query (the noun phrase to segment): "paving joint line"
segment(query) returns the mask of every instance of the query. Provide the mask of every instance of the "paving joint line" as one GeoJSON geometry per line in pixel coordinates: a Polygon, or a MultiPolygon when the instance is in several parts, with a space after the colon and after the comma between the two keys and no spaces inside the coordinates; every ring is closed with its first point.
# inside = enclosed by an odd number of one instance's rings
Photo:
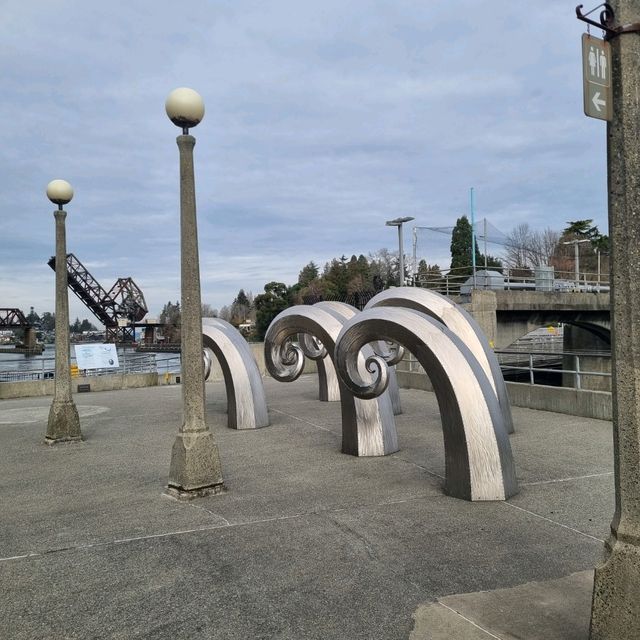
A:
{"type": "Polygon", "coordinates": [[[524,482],[520,483],[520,486],[534,486],[557,483],[568,482],[578,480],[609,476],[615,475],[613,471],[611,472],[606,472],[595,474],[589,474],[581,476],[563,478],[546,480],[531,482],[524,482]]]}
{"type": "Polygon", "coordinates": [[[330,429],[326,428],[307,420],[301,418],[292,414],[276,409],[270,409],[270,411],[281,414],[309,425],[313,427],[336,435],[336,433],[330,429]]]}
{"type": "MultiPolygon", "coordinates": [[[[308,516],[322,516],[336,512],[349,510],[345,508],[322,509],[289,515],[277,516],[241,522],[231,523],[222,516],[197,505],[186,505],[205,510],[212,515],[221,519],[224,523],[209,525],[197,528],[122,538],[93,543],[78,544],[69,546],[50,549],[38,552],[32,552],[6,557],[0,557],[0,563],[5,562],[40,557],[56,553],[104,547],[145,540],[169,537],[194,533],[261,524],[280,521],[297,519],[308,516]]],[[[374,503],[361,504],[350,507],[352,509],[364,509],[373,507],[390,505],[428,498],[428,496],[410,496],[406,498],[391,500],[374,503]]],[[[170,499],[175,499],[170,496],[162,495],[170,499]]]]}
{"type": "Polygon", "coordinates": [[[408,460],[397,455],[392,455],[389,459],[395,460],[399,460],[407,464],[412,465],[423,470],[428,474],[438,478],[445,481],[445,477],[430,470],[428,468],[421,465],[410,460],[408,460]]]}
{"type": "Polygon", "coordinates": [[[460,613],[453,608],[446,605],[440,601],[437,603],[446,609],[452,612],[463,619],[467,622],[480,630],[485,633],[490,637],[496,640],[503,640],[502,638],[492,633],[460,613]]]}
{"type": "Polygon", "coordinates": [[[561,523],[542,515],[510,503],[505,501],[503,504],[509,507],[513,508],[550,523],[568,530],[572,532],[598,542],[604,544],[605,540],[596,537],[569,526],[561,523]]]}

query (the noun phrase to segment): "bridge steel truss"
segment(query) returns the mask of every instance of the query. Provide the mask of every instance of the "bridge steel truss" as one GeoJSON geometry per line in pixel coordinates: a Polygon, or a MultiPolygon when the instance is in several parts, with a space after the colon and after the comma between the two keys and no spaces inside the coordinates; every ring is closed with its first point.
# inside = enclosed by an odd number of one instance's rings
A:
{"type": "MultiPolygon", "coordinates": [[[[68,282],[68,286],[94,315],[105,327],[106,342],[132,341],[134,337],[134,323],[140,321],[148,311],[143,293],[132,278],[118,278],[108,293],[78,259],[74,254],[68,253],[66,262],[68,282]]],[[[48,261],[49,266],[55,271],[55,256],[48,261]]]]}
{"type": "Polygon", "coordinates": [[[22,327],[27,327],[31,326],[21,310],[17,308],[0,308],[0,329],[4,329],[22,327]]]}

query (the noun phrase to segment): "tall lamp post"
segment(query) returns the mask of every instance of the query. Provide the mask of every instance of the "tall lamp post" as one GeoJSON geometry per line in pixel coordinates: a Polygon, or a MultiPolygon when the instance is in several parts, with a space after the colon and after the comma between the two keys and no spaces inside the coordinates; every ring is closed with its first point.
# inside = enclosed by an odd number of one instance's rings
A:
{"type": "Polygon", "coordinates": [[[414,220],[416,218],[407,216],[408,217],[401,217],[386,221],[386,226],[394,226],[398,228],[399,248],[399,286],[404,286],[404,264],[403,241],[402,225],[407,222],[414,220]]]}
{"type": "Polygon", "coordinates": [[[182,128],[182,134],[177,137],[180,162],[180,222],[181,244],[181,302],[182,308],[181,335],[183,420],[172,449],[168,486],[168,492],[176,497],[188,499],[218,493],[223,490],[223,480],[218,449],[212,434],[205,423],[205,400],[200,281],[193,157],[195,138],[189,134],[189,128],[196,126],[204,117],[204,104],[200,95],[191,89],[179,88],[169,94],[165,106],[167,115],[175,125],[182,128]]]}
{"type": "Polygon", "coordinates": [[[575,273],[576,289],[580,290],[579,289],[580,285],[579,280],[579,244],[589,242],[591,241],[588,239],[573,239],[575,240],[568,241],[561,243],[564,245],[574,245],[574,263],[575,273]]]}
{"type": "Polygon", "coordinates": [[[50,409],[45,440],[49,444],[81,440],[80,422],[77,409],[72,397],[69,352],[69,319],[67,279],[66,233],[65,226],[66,212],[62,207],[73,199],[73,190],[70,184],[63,180],[53,180],[47,185],[46,193],[50,201],[59,206],[54,212],[55,224],[55,253],[56,257],[55,282],[55,363],[54,396],[50,409]]]}

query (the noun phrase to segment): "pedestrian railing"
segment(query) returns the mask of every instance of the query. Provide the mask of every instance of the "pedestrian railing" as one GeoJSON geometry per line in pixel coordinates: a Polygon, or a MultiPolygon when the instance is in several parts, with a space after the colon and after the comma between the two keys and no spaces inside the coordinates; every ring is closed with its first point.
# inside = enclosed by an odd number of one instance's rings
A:
{"type": "MultiPolygon", "coordinates": [[[[119,364],[118,368],[77,369],[77,376],[88,377],[110,375],[119,375],[139,373],[179,373],[181,368],[180,354],[167,358],[157,359],[156,353],[130,353],[124,352],[119,354],[119,364]]],[[[55,373],[55,357],[33,358],[29,360],[29,367],[17,370],[9,367],[15,366],[15,360],[6,360],[0,359],[0,382],[13,382],[54,379],[55,373]]],[[[75,358],[71,357],[71,364],[75,366],[75,358]]],[[[72,368],[72,375],[76,375],[75,370],[72,368]]]]}
{"type": "MultiPolygon", "coordinates": [[[[610,361],[611,356],[610,352],[581,352],[549,350],[545,351],[521,351],[509,349],[495,351],[503,373],[511,371],[516,372],[528,373],[528,380],[531,385],[536,384],[536,373],[545,374],[567,374],[573,378],[573,387],[579,390],[583,388],[584,379],[591,376],[596,377],[611,378],[610,364],[603,366],[603,370],[595,370],[583,366],[585,360],[600,359],[610,361]],[[565,368],[565,363],[573,361],[573,368],[565,368]]],[[[420,373],[426,373],[413,354],[407,352],[402,361],[401,370],[420,373]]],[[[563,383],[568,381],[568,377],[563,376],[563,383]]]]}

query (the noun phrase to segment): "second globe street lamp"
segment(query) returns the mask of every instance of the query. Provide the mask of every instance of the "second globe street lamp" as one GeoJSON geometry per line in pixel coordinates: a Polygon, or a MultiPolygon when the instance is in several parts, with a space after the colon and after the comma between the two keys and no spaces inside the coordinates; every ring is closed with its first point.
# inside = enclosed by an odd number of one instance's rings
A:
{"type": "Polygon", "coordinates": [[[181,248],[181,346],[183,421],[172,449],[168,486],[168,492],[176,497],[188,499],[218,493],[223,490],[223,480],[217,445],[205,421],[205,400],[200,282],[193,154],[196,139],[189,134],[189,128],[196,126],[204,117],[204,104],[200,95],[191,89],[179,88],[169,94],[165,106],[167,115],[174,124],[182,128],[182,134],[177,137],[180,161],[180,226],[181,248]]]}
{"type": "Polygon", "coordinates": [[[72,397],[71,388],[69,338],[69,317],[67,279],[66,230],[65,226],[66,212],[62,207],[73,199],[73,190],[70,184],[64,180],[53,180],[47,186],[46,193],[50,201],[59,206],[54,212],[55,224],[55,362],[54,395],[49,414],[45,441],[50,444],[81,440],[81,432],[78,412],[72,397]]]}

